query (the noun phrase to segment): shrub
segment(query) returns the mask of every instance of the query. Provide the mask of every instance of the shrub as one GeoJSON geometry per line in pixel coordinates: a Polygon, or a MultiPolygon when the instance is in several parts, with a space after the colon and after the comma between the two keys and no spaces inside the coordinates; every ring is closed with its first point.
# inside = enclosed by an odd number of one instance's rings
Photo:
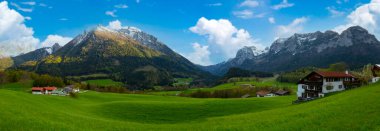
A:
{"type": "Polygon", "coordinates": [[[78,98],[78,94],[73,92],[69,92],[69,96],[73,98],[78,98]]]}

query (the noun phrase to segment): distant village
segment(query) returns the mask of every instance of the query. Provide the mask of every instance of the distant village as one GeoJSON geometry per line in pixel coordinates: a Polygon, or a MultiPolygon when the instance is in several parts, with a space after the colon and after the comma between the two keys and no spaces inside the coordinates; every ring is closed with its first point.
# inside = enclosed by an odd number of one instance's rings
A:
{"type": "Polygon", "coordinates": [[[78,88],[74,88],[74,86],[72,85],[68,86],[67,86],[61,89],[60,89],[56,87],[32,87],[31,92],[32,90],[32,94],[39,95],[50,95],[65,96],[70,94],[71,93],[79,93],[80,91],[80,89],[78,88]]]}

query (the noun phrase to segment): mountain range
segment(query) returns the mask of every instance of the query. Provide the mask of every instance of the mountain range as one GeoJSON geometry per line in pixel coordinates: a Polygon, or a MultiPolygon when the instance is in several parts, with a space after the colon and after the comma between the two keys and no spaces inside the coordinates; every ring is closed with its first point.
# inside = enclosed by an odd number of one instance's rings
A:
{"type": "Polygon", "coordinates": [[[217,75],[221,75],[227,72],[229,68],[236,67],[255,71],[276,72],[289,71],[308,66],[321,67],[326,67],[330,64],[340,62],[344,62],[349,65],[350,68],[354,69],[359,68],[366,64],[380,62],[380,57],[377,56],[380,54],[380,43],[375,36],[371,34],[365,29],[359,26],[353,26],[344,31],[340,34],[336,32],[332,31],[321,32],[319,31],[313,33],[301,34],[295,34],[288,38],[281,38],[276,40],[270,47],[263,51],[258,50],[254,47],[244,47],[238,51],[236,57],[224,62],[214,65],[202,67],[205,70],[217,75]]]}
{"type": "Polygon", "coordinates": [[[73,40],[61,47],[57,43],[52,47],[46,47],[21,55],[12,58],[15,67],[21,69],[30,70],[42,74],[48,74],[70,78],[83,79],[102,77],[110,78],[128,83],[134,85],[142,86],[149,85],[167,85],[173,78],[190,77],[201,80],[205,80],[215,78],[210,74],[219,75],[224,75],[230,68],[235,67],[252,71],[269,72],[278,72],[289,71],[308,66],[319,67],[326,67],[331,64],[341,62],[345,62],[350,68],[355,69],[367,64],[380,62],[380,57],[377,57],[380,52],[380,43],[376,37],[360,26],[354,26],[349,28],[341,33],[330,31],[301,34],[295,34],[288,38],[280,38],[273,42],[272,45],[264,50],[260,50],[253,46],[241,48],[237,53],[236,57],[215,65],[207,66],[203,66],[195,65],[185,58],[172,50],[155,37],[140,30],[134,27],[127,27],[116,30],[101,26],[83,33],[75,37],[73,40]]]}

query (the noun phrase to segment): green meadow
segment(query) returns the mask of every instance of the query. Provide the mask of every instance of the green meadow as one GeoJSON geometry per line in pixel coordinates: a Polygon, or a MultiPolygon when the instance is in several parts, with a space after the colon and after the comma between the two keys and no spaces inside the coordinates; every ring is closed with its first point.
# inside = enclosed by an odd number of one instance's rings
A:
{"type": "Polygon", "coordinates": [[[102,86],[123,86],[123,83],[121,82],[117,82],[110,79],[97,79],[95,80],[90,80],[84,81],[87,83],[91,85],[102,86]]]}
{"type": "Polygon", "coordinates": [[[171,96],[127,94],[103,93],[91,91],[81,93],[75,98],[64,96],[32,95],[27,90],[32,86],[30,81],[0,85],[0,130],[292,130],[380,130],[380,105],[379,101],[380,97],[380,84],[376,84],[346,91],[339,93],[320,99],[305,103],[293,105],[292,101],[296,99],[295,95],[290,96],[266,98],[226,99],[201,99],[171,96]]]}

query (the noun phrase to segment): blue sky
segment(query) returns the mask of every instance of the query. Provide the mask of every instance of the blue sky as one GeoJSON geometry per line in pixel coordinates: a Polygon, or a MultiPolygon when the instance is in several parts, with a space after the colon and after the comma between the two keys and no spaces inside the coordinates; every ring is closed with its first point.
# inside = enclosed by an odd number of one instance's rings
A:
{"type": "MultiPolygon", "coordinates": [[[[366,4],[375,4],[379,0],[266,0],[29,0],[25,1],[21,0],[8,0],[7,3],[9,10],[14,10],[26,19],[19,23],[33,30],[32,36],[35,40],[39,40],[37,44],[40,48],[47,39],[49,35],[70,39],[81,33],[85,30],[89,30],[99,24],[106,26],[112,21],[120,21],[123,26],[134,26],[141,29],[146,32],[155,36],[174,50],[185,56],[195,63],[206,65],[218,63],[226,60],[234,56],[237,49],[243,46],[253,45],[263,48],[268,47],[277,37],[287,37],[295,33],[300,33],[329,30],[333,29],[339,31],[350,25],[362,25],[371,28],[366,21],[362,22],[355,22],[355,18],[349,18],[350,14],[358,10],[362,6],[366,4]],[[225,28],[226,31],[220,32],[220,28],[225,28]],[[230,31],[229,35],[223,33],[230,31]]],[[[379,23],[378,14],[375,9],[374,17],[375,25],[379,23]]],[[[374,29],[371,33],[377,34],[379,29],[374,29]]]]}

